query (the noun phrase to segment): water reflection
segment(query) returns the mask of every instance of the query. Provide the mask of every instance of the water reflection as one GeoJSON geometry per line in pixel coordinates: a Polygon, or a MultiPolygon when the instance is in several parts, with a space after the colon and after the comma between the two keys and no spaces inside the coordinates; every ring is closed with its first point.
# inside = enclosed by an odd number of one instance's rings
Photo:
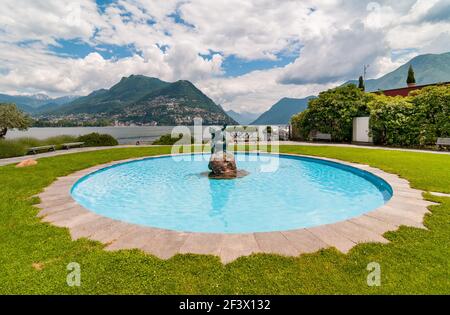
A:
{"type": "Polygon", "coordinates": [[[225,225],[223,226],[228,226],[226,219],[226,212],[223,211],[232,197],[236,182],[232,179],[233,180],[225,180],[209,179],[210,194],[211,200],[211,205],[210,216],[219,220],[225,225]]]}

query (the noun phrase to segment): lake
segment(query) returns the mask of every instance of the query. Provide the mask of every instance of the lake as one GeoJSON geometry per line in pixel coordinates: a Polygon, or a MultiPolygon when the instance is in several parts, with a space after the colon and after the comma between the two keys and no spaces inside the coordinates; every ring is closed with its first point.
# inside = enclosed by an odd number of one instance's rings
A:
{"type": "MultiPolygon", "coordinates": [[[[194,126],[124,126],[122,127],[54,127],[30,128],[25,131],[9,130],[6,136],[7,139],[11,139],[23,137],[31,137],[39,139],[44,139],[55,136],[62,135],[68,135],[77,136],[87,134],[94,132],[111,135],[118,140],[119,144],[134,144],[138,141],[143,142],[153,142],[161,136],[166,134],[170,134],[175,128],[178,128],[174,131],[178,134],[189,130],[193,136],[194,126]]],[[[203,139],[210,140],[210,135],[209,128],[213,126],[202,126],[203,134],[203,139]]],[[[280,126],[280,131],[284,129],[284,133],[287,133],[287,126],[280,126]]],[[[265,126],[258,126],[261,128],[265,128],[265,126]]],[[[258,127],[256,126],[252,126],[251,128],[258,127]]]]}
{"type": "MultiPolygon", "coordinates": [[[[110,135],[117,139],[120,144],[134,144],[138,141],[150,142],[156,140],[162,135],[171,133],[174,127],[172,126],[128,126],[124,127],[61,127],[39,128],[30,128],[26,131],[11,130],[7,132],[6,139],[12,139],[22,137],[31,137],[41,139],[49,138],[49,137],[61,135],[68,135],[77,136],[87,134],[94,132],[110,135]]],[[[183,127],[193,130],[193,126],[183,127]]]]}

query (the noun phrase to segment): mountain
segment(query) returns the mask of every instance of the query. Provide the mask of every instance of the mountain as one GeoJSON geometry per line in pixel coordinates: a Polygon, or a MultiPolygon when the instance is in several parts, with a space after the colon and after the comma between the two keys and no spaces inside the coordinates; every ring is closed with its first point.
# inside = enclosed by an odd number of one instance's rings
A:
{"type": "Polygon", "coordinates": [[[64,96],[57,98],[51,99],[46,103],[34,109],[31,113],[34,114],[40,114],[66,106],[70,103],[79,98],[79,96],[64,96]]]}
{"type": "MultiPolygon", "coordinates": [[[[412,65],[415,73],[416,83],[420,85],[443,82],[450,82],[450,52],[447,53],[439,54],[431,54],[419,55],[397,69],[377,79],[366,80],[365,84],[366,88],[366,91],[371,92],[379,90],[385,90],[405,87],[407,86],[406,82],[409,66],[412,65]]],[[[352,83],[357,85],[359,83],[355,80],[345,83],[347,84],[352,83]]]]}
{"type": "Polygon", "coordinates": [[[38,101],[47,102],[51,100],[51,98],[47,95],[43,93],[40,93],[33,95],[30,97],[38,101]]]}
{"type": "Polygon", "coordinates": [[[52,104],[54,104],[60,106],[60,105],[64,105],[74,101],[75,100],[79,98],[80,98],[80,96],[74,95],[67,95],[69,96],[64,96],[52,99],[51,100],[50,102],[45,105],[52,104]]]}
{"type": "Polygon", "coordinates": [[[51,98],[45,94],[41,94],[31,95],[14,95],[0,94],[0,103],[14,103],[21,110],[30,114],[34,114],[39,112],[46,111],[50,109],[55,107],[64,105],[72,101],[79,96],[67,96],[56,98],[51,98]]]}
{"type": "Polygon", "coordinates": [[[279,101],[270,108],[269,110],[265,112],[252,123],[252,125],[284,125],[288,124],[290,120],[293,115],[303,111],[307,108],[309,100],[316,97],[314,96],[310,96],[304,99],[288,98],[284,98],[279,101]]]}
{"type": "Polygon", "coordinates": [[[203,117],[203,124],[237,124],[234,120],[227,115],[221,107],[217,105],[190,82],[181,80],[173,83],[165,82],[156,78],[152,78],[141,75],[133,75],[123,78],[115,85],[109,89],[96,90],[87,96],[77,99],[66,106],[45,113],[46,116],[76,119],[87,119],[93,121],[103,119],[108,119],[127,124],[190,125],[195,117],[203,117]]]}
{"type": "Polygon", "coordinates": [[[54,112],[56,114],[74,114],[85,113],[89,114],[100,113],[114,113],[122,110],[125,105],[128,105],[139,100],[147,94],[167,86],[170,84],[155,78],[151,78],[140,75],[132,75],[129,77],[124,77],[116,84],[108,90],[106,89],[101,89],[93,92],[87,96],[79,98],[66,106],[65,107],[54,112]]]}
{"type": "Polygon", "coordinates": [[[168,85],[168,86],[150,93],[128,107],[127,110],[132,112],[145,113],[144,117],[138,117],[142,121],[154,121],[159,124],[170,125],[192,124],[195,117],[201,117],[205,125],[216,124],[236,124],[236,122],[226,114],[222,108],[216,104],[189,81],[181,80],[168,85]]]}
{"type": "Polygon", "coordinates": [[[226,111],[227,114],[241,125],[245,125],[249,124],[259,117],[261,115],[259,114],[247,112],[243,112],[239,113],[232,110],[228,110],[230,111],[226,111]]]}
{"type": "Polygon", "coordinates": [[[0,94],[0,103],[12,103],[16,104],[18,108],[24,111],[29,112],[33,112],[35,108],[39,107],[47,102],[47,100],[43,100],[35,97],[34,96],[22,95],[14,95],[0,94]]]}

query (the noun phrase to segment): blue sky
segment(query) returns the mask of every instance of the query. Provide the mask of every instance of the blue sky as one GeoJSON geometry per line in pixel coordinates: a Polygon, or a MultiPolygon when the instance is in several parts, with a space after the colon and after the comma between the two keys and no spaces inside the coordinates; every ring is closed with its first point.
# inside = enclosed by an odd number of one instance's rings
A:
{"type": "Polygon", "coordinates": [[[243,75],[250,72],[257,70],[263,70],[285,66],[290,63],[294,61],[298,56],[289,56],[279,55],[276,60],[269,60],[265,59],[261,60],[246,60],[236,57],[233,55],[227,57],[223,62],[223,67],[225,71],[225,75],[233,77],[243,75]]]}
{"type": "MultiPolygon", "coordinates": [[[[86,43],[77,39],[70,40],[57,40],[56,44],[48,46],[49,51],[62,57],[69,58],[84,58],[91,53],[97,52],[105,59],[118,59],[130,57],[140,52],[132,45],[114,45],[102,44],[94,45],[86,43]]],[[[279,67],[283,67],[297,59],[299,55],[293,55],[277,54],[275,59],[262,59],[248,60],[232,55],[226,56],[223,61],[222,65],[225,77],[233,77],[240,76],[253,71],[271,69],[279,67]]],[[[211,60],[211,54],[200,54],[198,55],[207,60],[211,60]]],[[[169,47],[165,46],[160,49],[164,50],[169,47]]]]}
{"type": "Polygon", "coordinates": [[[125,76],[140,74],[156,77],[166,81],[190,80],[223,108],[237,111],[262,112],[283,97],[306,97],[360,76],[364,64],[370,64],[368,78],[375,78],[387,73],[419,54],[450,52],[450,4],[448,0],[410,0],[394,1],[348,0],[344,1],[308,0],[261,1],[257,0],[170,0],[158,1],[136,0],[45,0],[3,0],[0,15],[0,93],[19,94],[46,93],[51,96],[84,95],[100,88],[108,88],[125,76]]]}
{"type": "Polygon", "coordinates": [[[68,40],[59,39],[55,45],[49,45],[49,51],[62,57],[75,58],[84,58],[91,53],[95,52],[100,54],[103,58],[108,59],[119,59],[123,58],[130,57],[137,53],[133,45],[117,45],[99,44],[94,46],[76,39],[68,40]]]}

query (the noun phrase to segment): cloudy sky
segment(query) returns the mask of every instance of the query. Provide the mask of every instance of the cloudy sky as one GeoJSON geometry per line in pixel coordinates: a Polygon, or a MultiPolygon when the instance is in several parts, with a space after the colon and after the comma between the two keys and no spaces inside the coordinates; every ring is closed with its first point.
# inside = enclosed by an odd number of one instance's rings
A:
{"type": "Polygon", "coordinates": [[[374,2],[359,0],[99,0],[1,0],[0,23],[0,92],[12,94],[45,93],[52,96],[89,94],[92,90],[111,86],[124,76],[142,74],[170,81],[189,79],[224,108],[242,111],[262,112],[282,97],[305,97],[359,76],[365,64],[370,64],[368,77],[375,78],[392,70],[418,54],[450,52],[450,0],[403,0],[374,2]]]}

